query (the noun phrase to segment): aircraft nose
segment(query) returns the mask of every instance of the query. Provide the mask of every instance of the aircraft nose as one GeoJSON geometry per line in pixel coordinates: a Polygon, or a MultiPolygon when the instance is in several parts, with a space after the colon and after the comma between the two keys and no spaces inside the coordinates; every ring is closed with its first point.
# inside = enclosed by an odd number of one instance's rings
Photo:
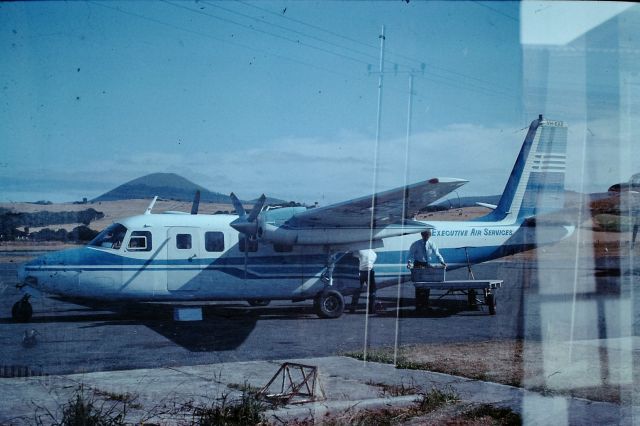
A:
{"type": "Polygon", "coordinates": [[[31,266],[32,267],[39,265],[43,263],[42,258],[40,257],[18,266],[17,275],[19,286],[26,285],[35,289],[38,285],[38,280],[37,275],[34,271],[27,269],[31,266]]]}

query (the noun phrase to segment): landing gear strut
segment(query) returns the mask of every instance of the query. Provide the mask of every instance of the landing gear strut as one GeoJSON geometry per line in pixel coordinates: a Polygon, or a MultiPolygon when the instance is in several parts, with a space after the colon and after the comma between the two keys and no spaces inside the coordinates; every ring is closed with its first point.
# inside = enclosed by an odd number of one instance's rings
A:
{"type": "Polygon", "coordinates": [[[324,283],[324,289],[314,298],[314,309],[317,315],[321,318],[337,318],[341,316],[344,310],[345,304],[342,294],[333,287],[333,274],[335,267],[335,265],[341,256],[341,253],[331,253],[329,248],[327,248],[326,269],[323,273],[321,278],[324,283]]]}
{"type": "Polygon", "coordinates": [[[12,317],[15,322],[20,322],[24,323],[29,322],[32,316],[33,311],[31,305],[29,301],[30,295],[27,294],[22,297],[22,299],[15,303],[12,308],[12,317]]]}

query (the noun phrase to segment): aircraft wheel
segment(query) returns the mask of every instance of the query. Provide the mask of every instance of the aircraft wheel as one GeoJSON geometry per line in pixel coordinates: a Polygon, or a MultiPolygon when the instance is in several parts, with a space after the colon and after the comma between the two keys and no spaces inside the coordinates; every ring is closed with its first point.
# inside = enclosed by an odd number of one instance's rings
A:
{"type": "Polygon", "coordinates": [[[270,300],[268,299],[250,299],[246,301],[248,302],[248,304],[253,307],[262,307],[267,306],[270,304],[270,300]]]}
{"type": "Polygon", "coordinates": [[[341,316],[344,310],[345,304],[344,299],[341,293],[335,290],[327,290],[319,294],[314,301],[314,307],[317,315],[321,318],[337,318],[341,316]]]}
{"type": "Polygon", "coordinates": [[[29,296],[25,295],[22,299],[14,304],[12,308],[12,317],[15,322],[20,322],[24,323],[30,320],[33,312],[32,307],[29,301],[29,296]]]}
{"type": "Polygon", "coordinates": [[[490,316],[491,315],[495,315],[496,313],[496,304],[495,295],[493,294],[488,294],[486,297],[485,301],[488,306],[490,316]]]}

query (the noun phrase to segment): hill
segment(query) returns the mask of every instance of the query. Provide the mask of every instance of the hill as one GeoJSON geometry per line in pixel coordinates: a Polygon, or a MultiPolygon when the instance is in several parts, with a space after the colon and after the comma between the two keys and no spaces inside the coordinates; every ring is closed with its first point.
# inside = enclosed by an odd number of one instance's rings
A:
{"type": "Polygon", "coordinates": [[[94,202],[136,199],[148,199],[156,195],[161,199],[181,201],[192,201],[197,190],[201,190],[201,202],[222,203],[231,203],[231,198],[227,195],[210,191],[205,188],[190,181],[174,173],[154,173],[132,180],[109,191],[92,200],[94,202]]]}

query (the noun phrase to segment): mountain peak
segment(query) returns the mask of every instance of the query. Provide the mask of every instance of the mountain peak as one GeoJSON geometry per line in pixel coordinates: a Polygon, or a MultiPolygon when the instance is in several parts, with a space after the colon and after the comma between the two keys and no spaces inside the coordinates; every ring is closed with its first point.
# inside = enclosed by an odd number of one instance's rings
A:
{"type": "Polygon", "coordinates": [[[132,199],[149,199],[156,195],[160,198],[189,202],[193,200],[194,195],[197,190],[201,190],[201,201],[206,202],[231,203],[230,197],[220,193],[212,192],[201,186],[196,184],[177,174],[173,173],[153,173],[132,180],[109,191],[95,198],[91,201],[108,201],[132,199]]]}

